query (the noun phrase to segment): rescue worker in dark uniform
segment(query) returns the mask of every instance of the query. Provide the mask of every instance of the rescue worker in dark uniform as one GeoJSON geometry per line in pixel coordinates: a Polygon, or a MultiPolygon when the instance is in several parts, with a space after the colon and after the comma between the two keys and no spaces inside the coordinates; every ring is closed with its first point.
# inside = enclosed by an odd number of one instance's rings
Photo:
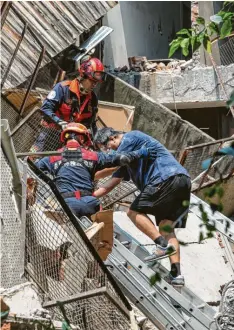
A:
{"type": "Polygon", "coordinates": [[[73,80],[68,80],[58,83],[48,95],[41,108],[43,115],[43,119],[41,123],[42,129],[30,151],[33,152],[48,150],[55,150],[60,147],[59,140],[61,129],[64,129],[69,122],[83,123],[90,131],[91,135],[95,134],[97,130],[96,123],[96,115],[98,108],[98,100],[96,95],[93,90],[95,86],[105,80],[104,66],[100,60],[96,58],[92,58],[83,62],[80,67],[78,77],[73,80]]]}
{"type": "Polygon", "coordinates": [[[84,125],[76,123],[70,123],[63,131],[61,135],[61,140],[65,145],[65,147],[61,149],[63,155],[57,156],[45,157],[35,163],[37,167],[44,172],[48,172],[54,177],[56,185],[62,196],[75,215],[79,217],[84,215],[89,216],[96,213],[100,208],[100,203],[98,199],[92,195],[93,191],[93,181],[95,172],[107,167],[120,166],[128,166],[134,160],[144,157],[148,157],[148,150],[144,147],[133,152],[125,153],[115,153],[109,154],[100,152],[96,152],[88,150],[85,147],[89,146],[91,142],[90,138],[90,134],[84,125]]]}

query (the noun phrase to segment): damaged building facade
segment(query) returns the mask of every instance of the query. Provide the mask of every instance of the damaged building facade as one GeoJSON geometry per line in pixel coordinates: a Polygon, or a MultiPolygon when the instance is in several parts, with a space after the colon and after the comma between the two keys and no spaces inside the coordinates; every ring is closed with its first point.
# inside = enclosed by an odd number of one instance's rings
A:
{"type": "Polygon", "coordinates": [[[113,74],[146,94],[159,103],[165,106],[209,135],[216,139],[227,137],[234,134],[233,117],[225,103],[234,87],[234,78],[233,37],[212,43],[212,56],[217,66],[218,75],[207,53],[202,49],[197,53],[186,58],[178,51],[173,55],[173,59],[168,59],[169,44],[176,36],[176,32],[183,28],[189,28],[196,23],[196,17],[201,16],[207,20],[224,6],[222,1],[180,2],[134,2],[122,1],[111,11],[105,15],[103,22],[115,30],[105,41],[104,56],[105,63],[113,74]]]}
{"type": "MultiPolygon", "coordinates": [[[[55,83],[66,78],[66,71],[77,48],[101,27],[106,25],[114,30],[95,50],[95,55],[102,58],[109,74],[99,91],[98,127],[111,126],[119,130],[138,129],[151,135],[164,144],[189,171],[194,183],[194,205],[198,201],[206,208],[203,187],[220,180],[214,168],[203,174],[201,168],[202,161],[209,157],[226,143],[232,143],[234,138],[222,139],[233,135],[233,125],[225,105],[226,97],[214,71],[204,54],[186,60],[177,52],[174,60],[167,60],[168,45],[179,29],[191,26],[191,15],[197,15],[202,8],[196,2],[108,2],[8,2],[2,5],[2,89],[1,100],[3,141],[2,146],[2,186],[7,188],[1,192],[3,220],[1,230],[2,274],[0,295],[10,307],[9,322],[33,326],[34,319],[46,326],[50,323],[51,315],[58,329],[63,328],[67,317],[72,329],[86,330],[103,329],[146,329],[144,314],[152,321],[151,329],[173,329],[208,330],[211,322],[218,321],[215,315],[221,298],[220,286],[226,285],[223,291],[223,304],[220,308],[220,315],[224,314],[228,298],[233,296],[231,284],[234,270],[233,246],[229,243],[229,239],[233,241],[233,222],[228,218],[233,215],[234,196],[232,188],[233,174],[229,158],[225,157],[225,208],[223,213],[209,214],[211,220],[218,224],[218,238],[206,239],[203,244],[199,244],[199,225],[201,221],[198,210],[191,207],[187,230],[178,233],[180,239],[186,241],[187,246],[182,248],[183,261],[182,265],[187,281],[185,287],[180,293],[163,280],[152,286],[150,278],[159,272],[163,278],[169,268],[166,261],[154,268],[146,267],[143,260],[152,250],[143,246],[152,243],[135,228],[126,215],[126,207],[138,192],[132,183],[123,183],[102,200],[104,209],[110,216],[108,225],[114,232],[111,243],[113,249],[105,265],[97,252],[104,220],[96,218],[94,228],[89,219],[76,219],[63,202],[52,181],[40,175],[33,166],[29,169],[23,160],[40,130],[40,107],[44,99],[55,83]],[[25,187],[30,182],[38,182],[38,191],[32,183],[32,197],[36,202],[30,205],[25,187]],[[22,296],[27,298],[20,307],[15,301],[22,296]],[[142,314],[137,319],[132,312],[135,308],[140,310],[142,314]],[[31,299],[34,303],[33,311],[27,302],[31,299]],[[224,224],[228,221],[229,231],[225,232],[224,224]],[[210,260],[215,260],[208,270],[210,260]]],[[[228,95],[233,88],[233,64],[220,61],[215,57],[228,95]]],[[[215,11],[215,2],[205,7],[215,11]]]]}

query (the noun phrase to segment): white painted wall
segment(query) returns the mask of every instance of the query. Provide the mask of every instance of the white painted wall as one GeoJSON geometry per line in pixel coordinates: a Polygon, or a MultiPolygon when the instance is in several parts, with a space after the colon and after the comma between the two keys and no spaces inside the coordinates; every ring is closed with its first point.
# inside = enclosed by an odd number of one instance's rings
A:
{"type": "Polygon", "coordinates": [[[124,32],[123,27],[122,17],[119,3],[113,8],[104,16],[103,20],[103,24],[110,27],[115,30],[105,39],[104,44],[104,59],[103,61],[105,65],[109,65],[113,67],[122,67],[128,63],[127,49],[125,40],[125,36],[124,32]]]}
{"type": "Polygon", "coordinates": [[[133,56],[145,56],[149,59],[164,58],[168,57],[169,42],[171,41],[175,34],[181,27],[181,2],[177,1],[169,1],[165,2],[161,1],[120,1],[119,4],[109,11],[105,16],[103,20],[103,24],[106,24],[114,29],[114,32],[105,40],[104,53],[104,64],[116,67],[126,65],[128,65],[127,58],[133,56]]]}

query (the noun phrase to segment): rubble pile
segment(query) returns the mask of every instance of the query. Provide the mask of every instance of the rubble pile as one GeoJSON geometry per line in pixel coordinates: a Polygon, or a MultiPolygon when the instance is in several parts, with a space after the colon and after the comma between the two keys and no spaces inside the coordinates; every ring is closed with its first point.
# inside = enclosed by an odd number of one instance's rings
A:
{"type": "Polygon", "coordinates": [[[129,63],[129,67],[126,65],[122,67],[115,68],[113,71],[116,72],[128,72],[132,71],[137,72],[159,72],[170,73],[172,72],[179,73],[182,71],[187,71],[192,69],[196,66],[200,65],[199,56],[199,54],[187,61],[183,60],[171,59],[147,60],[146,56],[139,56],[129,57],[128,59],[129,63]]]}
{"type": "Polygon", "coordinates": [[[62,330],[62,322],[53,320],[48,310],[42,309],[42,301],[39,295],[35,286],[32,282],[27,282],[22,284],[11,287],[6,289],[0,287],[0,295],[1,317],[1,329],[4,330],[43,330],[50,329],[53,323],[54,329],[62,330]]]}

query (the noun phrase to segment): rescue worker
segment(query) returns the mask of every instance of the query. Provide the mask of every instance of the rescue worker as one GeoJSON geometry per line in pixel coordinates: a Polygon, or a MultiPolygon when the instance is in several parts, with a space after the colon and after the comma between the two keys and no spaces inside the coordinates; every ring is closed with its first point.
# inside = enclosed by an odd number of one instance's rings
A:
{"type": "Polygon", "coordinates": [[[98,100],[96,95],[93,90],[95,86],[105,80],[104,66],[100,60],[96,58],[90,58],[82,63],[79,70],[78,77],[73,80],[67,80],[56,84],[43,103],[41,110],[43,114],[43,119],[41,123],[42,129],[30,151],[34,152],[46,150],[55,150],[60,147],[59,142],[60,130],[65,128],[69,122],[74,122],[81,123],[87,127],[90,131],[91,135],[95,134],[97,130],[96,123],[96,115],[98,108],[98,100]]]}
{"type": "Polygon", "coordinates": [[[145,145],[149,151],[151,157],[147,159],[139,159],[132,163],[131,167],[120,167],[104,185],[94,192],[94,196],[99,198],[105,195],[109,192],[123,180],[127,181],[131,179],[140,191],[140,193],[132,203],[127,213],[129,217],[136,226],[140,230],[155,242],[155,251],[149,257],[145,258],[145,262],[152,262],[170,256],[171,270],[166,279],[169,283],[175,286],[184,286],[184,278],[181,274],[180,265],[180,252],[179,243],[175,235],[174,228],[178,227],[185,228],[188,211],[188,206],[184,206],[183,202],[190,200],[191,181],[188,172],[177,161],[164,146],[155,139],[139,131],[132,131],[127,133],[116,131],[112,128],[101,128],[96,134],[94,141],[95,144],[103,148],[116,150],[118,152],[131,152],[140,148],[145,145]],[[159,231],[147,215],[147,214],[155,216],[159,231]]]}
{"type": "Polygon", "coordinates": [[[69,206],[75,215],[79,217],[84,215],[89,216],[99,211],[100,207],[100,202],[96,197],[92,196],[93,190],[93,180],[95,172],[106,167],[110,167],[124,165],[128,166],[132,161],[142,157],[148,157],[148,150],[144,147],[136,151],[128,153],[115,153],[109,154],[91,151],[86,149],[91,143],[90,134],[86,127],[84,125],[77,123],[71,123],[61,132],[61,140],[65,145],[65,147],[61,149],[63,155],[57,156],[45,157],[35,162],[35,165],[44,172],[47,172],[53,176],[57,187],[68,206],[69,206]]]}

